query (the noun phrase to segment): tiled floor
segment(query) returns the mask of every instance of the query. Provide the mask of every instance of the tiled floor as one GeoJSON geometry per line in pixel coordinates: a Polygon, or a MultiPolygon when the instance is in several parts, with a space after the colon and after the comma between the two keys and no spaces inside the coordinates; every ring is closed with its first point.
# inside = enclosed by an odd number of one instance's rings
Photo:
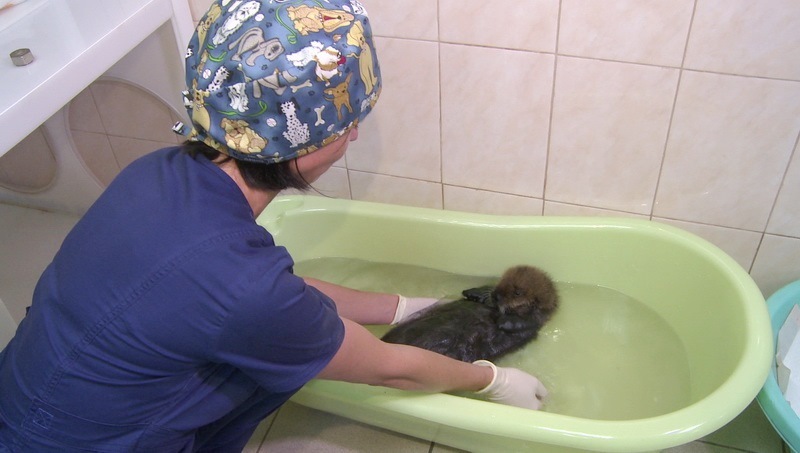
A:
{"type": "MultiPolygon", "coordinates": [[[[314,452],[325,453],[382,451],[387,452],[442,453],[459,451],[451,448],[377,428],[311,409],[293,403],[289,403],[262,423],[245,450],[249,453],[314,452]]],[[[0,299],[9,304],[13,317],[20,319],[24,311],[23,300],[29,297],[38,276],[55,253],[64,237],[78,218],[57,214],[52,214],[0,204],[0,230],[3,234],[0,244],[0,299]]],[[[790,453],[764,416],[757,404],[753,404],[722,430],[690,444],[666,450],[667,453],[729,453],[740,452],[763,453],[790,453]]]]}

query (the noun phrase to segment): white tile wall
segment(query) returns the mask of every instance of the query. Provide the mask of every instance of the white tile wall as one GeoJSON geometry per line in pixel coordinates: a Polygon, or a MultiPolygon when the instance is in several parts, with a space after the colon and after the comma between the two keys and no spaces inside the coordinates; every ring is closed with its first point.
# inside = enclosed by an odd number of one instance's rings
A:
{"type": "MultiPolygon", "coordinates": [[[[724,249],[755,277],[765,295],[800,276],[800,177],[797,141],[800,131],[800,2],[789,0],[755,2],[748,0],[526,0],[489,2],[473,0],[362,0],[371,16],[384,77],[384,93],[374,114],[365,122],[341,169],[324,181],[328,190],[354,198],[493,213],[564,215],[635,215],[671,223],[700,235],[724,249]]],[[[197,20],[211,0],[189,0],[197,20]]]]}
{"type": "Polygon", "coordinates": [[[657,184],[679,72],[675,69],[606,61],[561,57],[558,61],[552,126],[550,132],[550,157],[545,199],[650,215],[657,184]]]}
{"type": "Polygon", "coordinates": [[[439,28],[437,10],[437,2],[429,0],[403,0],[401,1],[385,1],[373,6],[373,1],[366,4],[370,11],[380,7],[380,14],[371,14],[370,18],[373,30],[381,30],[381,36],[432,41],[438,40],[439,28]]]}
{"type": "Polygon", "coordinates": [[[685,71],[682,78],[661,178],[655,215],[758,231],[764,230],[800,130],[800,83],[735,76],[685,71]]]}
{"type": "Polygon", "coordinates": [[[561,5],[561,18],[559,30],[559,53],[592,58],[670,66],[675,67],[680,65],[685,48],[694,5],[694,0],[608,0],[599,2],[595,0],[562,0],[561,5]]]}
{"type": "Polygon", "coordinates": [[[547,135],[549,122],[554,56],[546,54],[461,45],[441,44],[442,89],[442,181],[448,184],[542,198],[547,152],[547,135]]]}
{"type": "Polygon", "coordinates": [[[796,0],[776,0],[762,1],[740,0],[698,0],[686,56],[686,67],[696,69],[744,75],[789,79],[796,81],[800,78],[800,6],[796,0]]]}
{"type": "Polygon", "coordinates": [[[380,55],[382,79],[384,85],[375,112],[366,119],[359,129],[359,138],[348,151],[347,164],[351,169],[437,182],[441,182],[440,156],[439,58],[438,47],[435,43],[422,41],[381,38],[376,42],[380,55]],[[396,108],[383,108],[384,103],[396,108]]]}
{"type": "Polygon", "coordinates": [[[755,232],[731,228],[727,228],[655,217],[653,220],[672,225],[704,238],[717,245],[740,264],[745,270],[750,269],[762,238],[762,234],[755,232]]]}
{"type": "Polygon", "coordinates": [[[350,171],[349,175],[352,197],[354,199],[395,204],[410,205],[432,208],[443,208],[441,184],[406,178],[400,178],[383,174],[350,171]]]}
{"type": "Polygon", "coordinates": [[[800,209],[800,155],[799,148],[795,147],[793,158],[783,182],[778,198],[767,227],[767,232],[782,235],[794,237],[800,237],[800,221],[798,221],[798,209],[800,209]]]}
{"type": "MultiPolygon", "coordinates": [[[[558,0],[497,0],[489,2],[482,0],[439,0],[439,28],[441,41],[503,48],[548,52],[555,52],[558,11],[558,0]]],[[[391,1],[373,2],[378,10],[374,15],[382,15],[381,6],[391,1]]],[[[398,1],[400,5],[406,2],[398,1]]]]}
{"type": "Polygon", "coordinates": [[[546,201],[544,205],[544,215],[549,216],[571,216],[620,217],[635,218],[644,220],[648,220],[651,216],[642,214],[638,214],[593,207],[585,205],[580,205],[556,202],[552,201],[546,201]]]}
{"type": "Polygon", "coordinates": [[[543,208],[543,203],[542,199],[500,193],[454,186],[444,185],[444,208],[450,210],[502,215],[541,215],[543,208]]]}

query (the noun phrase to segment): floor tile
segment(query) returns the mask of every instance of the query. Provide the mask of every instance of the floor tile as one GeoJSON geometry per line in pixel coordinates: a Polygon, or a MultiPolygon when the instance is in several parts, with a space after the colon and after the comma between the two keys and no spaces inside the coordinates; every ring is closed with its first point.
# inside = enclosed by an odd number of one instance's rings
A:
{"type": "Polygon", "coordinates": [[[0,242],[0,297],[16,322],[20,322],[25,314],[26,308],[30,305],[34,289],[40,276],[58,250],[64,238],[78,220],[78,216],[47,212],[8,205],[0,203],[0,230],[3,234],[3,238],[0,242]]]}
{"type": "Polygon", "coordinates": [[[699,442],[694,442],[681,446],[667,449],[662,451],[662,453],[734,453],[741,452],[744,450],[730,448],[709,443],[697,441],[699,442]]]}
{"type": "Polygon", "coordinates": [[[403,453],[429,453],[431,443],[426,441],[376,428],[289,402],[279,410],[258,453],[289,453],[300,452],[333,453],[380,451],[403,453]]]}
{"type": "Polygon", "coordinates": [[[721,446],[734,447],[748,452],[767,453],[783,453],[783,443],[779,436],[774,430],[755,401],[736,418],[724,427],[701,440],[721,446]]]}
{"type": "Polygon", "coordinates": [[[260,423],[248,442],[243,449],[241,453],[258,453],[259,450],[275,418],[276,414],[272,414],[260,423]]]}
{"type": "Polygon", "coordinates": [[[433,444],[431,451],[431,453],[462,453],[467,451],[441,444],[433,444]]]}

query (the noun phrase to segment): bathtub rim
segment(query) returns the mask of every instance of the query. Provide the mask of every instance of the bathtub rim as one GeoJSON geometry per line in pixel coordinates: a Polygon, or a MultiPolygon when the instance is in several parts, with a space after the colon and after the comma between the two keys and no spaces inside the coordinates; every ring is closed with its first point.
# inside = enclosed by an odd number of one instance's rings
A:
{"type": "Polygon", "coordinates": [[[796,280],[776,290],[767,300],[768,309],[770,313],[775,347],[768,378],[757,396],[758,403],[770,423],[792,452],[797,452],[800,447],[800,419],[785,397],[778,384],[777,371],[777,342],[779,333],[794,306],[800,304],[800,280],[796,280]]]}
{"type": "Polygon", "coordinates": [[[535,412],[444,394],[413,394],[396,390],[317,380],[310,382],[294,398],[298,403],[348,417],[347,411],[336,408],[354,403],[343,397],[356,386],[373,409],[373,413],[393,412],[459,429],[528,442],[599,451],[631,451],[656,450],[691,442],[722,427],[745,409],[753,400],[766,379],[773,349],[770,322],[763,296],[747,272],[722,250],[705,240],[676,227],[649,220],[617,217],[575,217],[491,215],[300,195],[277,197],[257,220],[279,239],[282,216],[298,212],[332,211],[400,219],[412,218],[424,222],[439,222],[485,226],[560,228],[564,227],[630,229],[649,235],[669,236],[714,262],[730,277],[743,301],[742,306],[746,330],[754,334],[747,337],[740,359],[728,377],[709,394],[678,410],[662,415],[634,420],[597,420],[543,412],[535,412]],[[482,413],[481,422],[477,423],[462,416],[477,411],[482,413]],[[441,412],[458,415],[452,423],[443,423],[441,412]],[[505,415],[509,412],[515,416],[510,422],[505,415]],[[430,408],[435,408],[436,416],[432,418],[430,408]],[[503,419],[502,424],[486,422],[503,419]]]}

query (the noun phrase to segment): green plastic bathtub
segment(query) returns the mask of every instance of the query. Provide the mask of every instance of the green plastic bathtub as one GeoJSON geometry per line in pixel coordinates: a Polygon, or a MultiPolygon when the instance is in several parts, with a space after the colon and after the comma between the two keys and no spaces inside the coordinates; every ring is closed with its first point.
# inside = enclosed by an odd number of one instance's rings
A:
{"type": "MultiPolygon", "coordinates": [[[[292,196],[277,198],[258,219],[293,256],[296,262],[330,257],[419,266],[465,275],[498,276],[509,266],[522,263],[538,266],[548,271],[559,284],[595,285],[622,293],[645,305],[669,326],[685,351],[688,376],[686,403],[669,412],[636,419],[585,418],[544,411],[531,411],[454,395],[420,393],[314,379],[292,398],[294,402],[370,424],[470,451],[504,452],[513,451],[559,452],[580,451],[630,452],[655,451],[690,442],[717,430],[738,415],[751,402],[767,378],[773,349],[770,322],[763,297],[749,275],[732,259],[710,243],[681,230],[658,223],[632,219],[516,216],[494,216],[314,197],[292,196]]],[[[625,404],[636,405],[635,397],[625,404]]],[[[562,308],[571,301],[562,299],[562,308]]]]}

